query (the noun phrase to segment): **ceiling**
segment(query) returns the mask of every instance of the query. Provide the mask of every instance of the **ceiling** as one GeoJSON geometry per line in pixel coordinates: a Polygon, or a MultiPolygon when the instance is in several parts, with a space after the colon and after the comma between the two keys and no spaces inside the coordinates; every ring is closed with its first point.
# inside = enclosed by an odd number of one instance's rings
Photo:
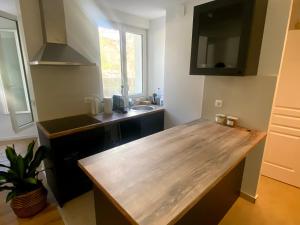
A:
{"type": "Polygon", "coordinates": [[[142,17],[148,19],[153,19],[161,17],[165,15],[165,10],[168,5],[170,5],[184,2],[184,0],[96,0],[99,4],[103,4],[103,3],[108,7],[130,14],[131,14],[142,17]]]}

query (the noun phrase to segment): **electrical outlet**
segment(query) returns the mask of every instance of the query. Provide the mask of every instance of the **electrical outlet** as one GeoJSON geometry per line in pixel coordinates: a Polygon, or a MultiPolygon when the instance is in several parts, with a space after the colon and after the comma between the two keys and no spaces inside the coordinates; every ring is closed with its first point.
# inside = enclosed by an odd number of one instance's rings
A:
{"type": "Polygon", "coordinates": [[[218,108],[222,108],[223,106],[223,100],[216,100],[215,103],[215,107],[218,108]]]}
{"type": "Polygon", "coordinates": [[[93,97],[85,97],[84,99],[84,103],[91,103],[93,101],[93,97]]]}

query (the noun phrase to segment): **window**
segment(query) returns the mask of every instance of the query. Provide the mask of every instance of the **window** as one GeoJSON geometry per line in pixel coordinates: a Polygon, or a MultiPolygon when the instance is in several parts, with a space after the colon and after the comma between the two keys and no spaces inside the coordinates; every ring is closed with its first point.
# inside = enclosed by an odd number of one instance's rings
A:
{"type": "Polygon", "coordinates": [[[122,26],[121,28],[107,27],[99,27],[100,47],[100,53],[102,76],[104,97],[111,97],[116,94],[118,95],[141,96],[146,94],[146,31],[122,26]]]}
{"type": "Polygon", "coordinates": [[[0,29],[0,57],[1,55],[0,70],[0,113],[5,114],[9,114],[9,107],[10,105],[10,110],[14,110],[14,114],[19,114],[30,113],[31,111],[28,93],[22,56],[17,30],[9,29],[0,29]]]}
{"type": "Polygon", "coordinates": [[[7,15],[2,16],[0,11],[0,21],[1,25],[0,30],[0,77],[1,75],[0,84],[0,114],[8,114],[10,118],[12,127],[16,133],[24,129],[32,124],[33,119],[27,86],[26,75],[21,43],[19,37],[17,22],[14,17],[12,18],[6,18],[7,15]]]}

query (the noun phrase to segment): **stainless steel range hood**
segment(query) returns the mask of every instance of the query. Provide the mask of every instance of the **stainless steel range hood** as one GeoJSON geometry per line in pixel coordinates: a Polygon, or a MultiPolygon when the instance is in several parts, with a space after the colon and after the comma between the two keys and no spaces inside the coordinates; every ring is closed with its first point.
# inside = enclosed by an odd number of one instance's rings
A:
{"type": "Polygon", "coordinates": [[[30,65],[89,65],[95,65],[95,63],[92,63],[87,59],[67,44],[67,37],[65,19],[63,0],[40,0],[40,4],[43,33],[44,41],[44,45],[36,55],[30,63],[30,65]]]}

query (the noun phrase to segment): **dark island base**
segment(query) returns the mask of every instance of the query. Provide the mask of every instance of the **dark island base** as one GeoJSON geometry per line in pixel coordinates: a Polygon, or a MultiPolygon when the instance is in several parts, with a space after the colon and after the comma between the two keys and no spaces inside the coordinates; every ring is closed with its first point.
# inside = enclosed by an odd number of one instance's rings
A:
{"type": "MultiPolygon", "coordinates": [[[[245,160],[240,163],[232,170],[212,189],[208,193],[187,213],[174,225],[217,225],[222,219],[240,195],[241,186],[244,168],[245,160]]],[[[94,190],[95,203],[96,215],[96,219],[97,225],[129,225],[131,224],[127,218],[114,206],[111,202],[99,189],[95,187],[94,190]]]]}

